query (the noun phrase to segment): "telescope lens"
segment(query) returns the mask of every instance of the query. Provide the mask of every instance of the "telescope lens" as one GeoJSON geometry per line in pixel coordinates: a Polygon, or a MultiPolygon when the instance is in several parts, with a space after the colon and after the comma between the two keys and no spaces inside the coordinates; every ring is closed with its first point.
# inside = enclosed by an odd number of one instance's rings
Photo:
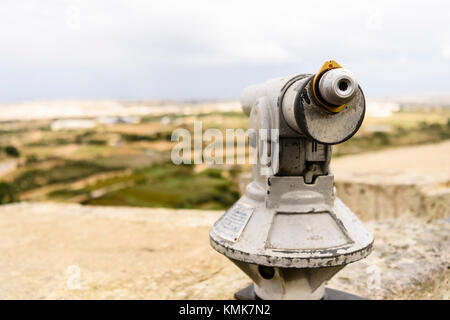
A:
{"type": "Polygon", "coordinates": [[[340,90],[345,92],[347,90],[348,86],[349,86],[347,81],[345,80],[341,80],[338,85],[338,86],[340,90]]]}
{"type": "Polygon", "coordinates": [[[347,70],[342,68],[338,68],[326,72],[321,78],[319,82],[319,90],[321,95],[326,102],[335,105],[340,105],[349,102],[352,98],[358,86],[356,80],[351,72],[347,70]]]}

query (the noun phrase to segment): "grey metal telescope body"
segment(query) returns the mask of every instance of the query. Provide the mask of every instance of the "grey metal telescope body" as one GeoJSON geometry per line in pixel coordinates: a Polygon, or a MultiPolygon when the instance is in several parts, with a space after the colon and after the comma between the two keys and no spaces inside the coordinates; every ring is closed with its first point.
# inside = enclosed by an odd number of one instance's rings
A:
{"type": "Polygon", "coordinates": [[[366,257],[372,249],[373,236],[335,194],[333,175],[329,167],[332,151],[332,145],[346,141],[356,133],[363,121],[365,110],[365,98],[352,73],[331,60],[328,66],[315,75],[308,74],[274,79],[245,89],[241,97],[242,110],[250,117],[250,128],[255,131],[250,137],[250,145],[269,159],[266,163],[259,162],[253,166],[252,182],[247,185],[245,193],[215,224],[209,233],[212,247],[229,258],[253,280],[255,293],[260,299],[320,299],[324,297],[326,281],[348,264],[366,257]],[[265,130],[274,130],[278,134],[260,134],[265,130]]]}

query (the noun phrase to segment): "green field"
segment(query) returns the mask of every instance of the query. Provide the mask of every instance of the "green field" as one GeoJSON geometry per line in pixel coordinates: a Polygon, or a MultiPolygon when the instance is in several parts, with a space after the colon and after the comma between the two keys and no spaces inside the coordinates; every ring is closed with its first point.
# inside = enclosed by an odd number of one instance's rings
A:
{"type": "MultiPolygon", "coordinates": [[[[188,165],[157,164],[149,167],[136,170],[129,175],[103,180],[84,188],[70,191],[63,189],[54,191],[49,194],[49,198],[66,198],[86,194],[86,199],[81,203],[95,205],[141,206],[154,207],[187,208],[218,209],[227,208],[237,200],[239,195],[236,184],[232,179],[224,178],[221,170],[213,169],[207,169],[198,173],[194,173],[194,166],[188,165]],[[98,197],[92,197],[92,191],[106,189],[113,189],[98,197]],[[114,190],[114,186],[118,186],[118,190],[114,190]]],[[[231,176],[236,178],[236,171],[231,171],[231,176]]]]}
{"type": "MultiPolygon", "coordinates": [[[[0,162],[6,163],[13,161],[18,165],[14,170],[3,174],[0,179],[0,203],[20,201],[58,201],[97,205],[216,209],[228,208],[238,197],[238,177],[240,172],[249,170],[249,166],[231,166],[217,165],[213,167],[189,165],[175,165],[170,162],[170,152],[175,143],[170,141],[171,132],[179,127],[193,131],[193,121],[203,121],[203,130],[210,128],[226,129],[247,128],[249,119],[241,112],[225,112],[209,114],[147,117],[135,124],[100,125],[92,129],[51,131],[49,121],[0,123],[0,162]]],[[[342,156],[410,145],[439,142],[450,138],[450,110],[443,109],[430,112],[398,112],[387,118],[366,118],[361,129],[353,138],[342,144],[333,147],[333,156],[342,156]]]]}

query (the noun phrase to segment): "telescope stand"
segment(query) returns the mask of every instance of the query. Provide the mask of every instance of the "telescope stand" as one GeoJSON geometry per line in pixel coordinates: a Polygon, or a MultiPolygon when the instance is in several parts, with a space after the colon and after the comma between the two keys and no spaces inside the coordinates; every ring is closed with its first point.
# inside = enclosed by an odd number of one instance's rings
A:
{"type": "MultiPolygon", "coordinates": [[[[368,300],[368,299],[339,290],[329,288],[325,288],[325,294],[322,300],[368,300]]],[[[234,294],[234,298],[238,300],[248,300],[246,301],[255,300],[262,300],[255,293],[254,284],[252,284],[239,291],[234,294]]]]}

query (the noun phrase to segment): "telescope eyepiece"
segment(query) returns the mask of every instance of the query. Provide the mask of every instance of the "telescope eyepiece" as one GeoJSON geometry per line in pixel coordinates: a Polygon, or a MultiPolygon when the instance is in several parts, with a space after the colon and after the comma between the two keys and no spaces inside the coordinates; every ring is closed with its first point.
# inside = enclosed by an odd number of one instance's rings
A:
{"type": "Polygon", "coordinates": [[[319,84],[319,91],[322,98],[328,103],[334,105],[341,105],[346,103],[350,101],[353,97],[358,87],[358,84],[352,72],[346,69],[342,68],[336,68],[328,71],[324,73],[320,79],[319,84]]]}

